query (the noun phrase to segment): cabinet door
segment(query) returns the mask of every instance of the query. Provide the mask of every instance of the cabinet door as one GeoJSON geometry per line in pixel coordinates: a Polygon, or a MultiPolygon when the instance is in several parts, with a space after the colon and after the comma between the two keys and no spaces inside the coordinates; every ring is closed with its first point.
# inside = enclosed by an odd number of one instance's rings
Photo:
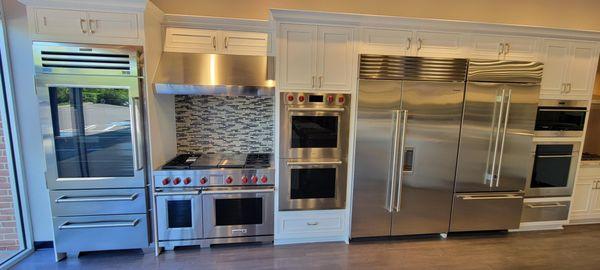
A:
{"type": "Polygon", "coordinates": [[[600,182],[597,189],[592,189],[591,195],[590,208],[590,218],[598,218],[600,215],[600,182]]]}
{"type": "Polygon", "coordinates": [[[217,39],[218,31],[214,30],[195,29],[177,28],[167,28],[165,40],[164,51],[169,52],[178,52],[201,53],[217,53],[217,39]]]}
{"type": "Polygon", "coordinates": [[[530,37],[522,37],[508,36],[504,38],[505,48],[505,54],[504,58],[508,60],[536,60],[539,58],[538,51],[539,43],[539,39],[530,37]]]}
{"type": "Polygon", "coordinates": [[[280,75],[278,83],[281,90],[292,90],[294,89],[305,90],[314,88],[316,77],[316,39],[317,35],[316,26],[312,25],[281,24],[280,37],[281,46],[278,54],[280,57],[280,75]]]}
{"type": "Polygon", "coordinates": [[[47,35],[66,35],[85,36],[89,31],[89,26],[87,23],[87,15],[84,11],[68,10],[42,9],[35,9],[35,30],[36,34],[47,35]]]}
{"type": "Polygon", "coordinates": [[[400,30],[380,29],[366,28],[362,30],[362,41],[360,53],[369,54],[399,55],[407,55],[413,43],[413,32],[408,30],[400,30]]]}
{"type": "Polygon", "coordinates": [[[491,59],[498,59],[502,58],[503,51],[502,50],[502,44],[504,40],[502,36],[492,35],[473,35],[471,39],[471,56],[476,58],[491,59]]]}
{"type": "Polygon", "coordinates": [[[416,34],[416,39],[413,48],[415,55],[420,56],[447,57],[460,56],[462,51],[462,39],[460,34],[456,33],[439,32],[419,31],[416,34]]]}
{"type": "Polygon", "coordinates": [[[597,59],[595,55],[596,51],[594,44],[590,43],[570,43],[572,44],[570,52],[570,62],[566,81],[570,86],[564,96],[575,99],[587,99],[590,97],[593,90],[593,85],[595,72],[595,68],[597,59]]]}
{"type": "Polygon", "coordinates": [[[137,14],[125,13],[94,12],[93,12],[88,12],[90,32],[96,37],[117,38],[125,38],[138,39],[138,21],[137,14]]]}
{"type": "Polygon", "coordinates": [[[246,32],[226,31],[222,33],[223,45],[221,51],[228,54],[249,55],[267,55],[268,45],[268,33],[246,32]]]}
{"type": "Polygon", "coordinates": [[[317,87],[321,89],[332,90],[350,90],[352,83],[352,72],[354,63],[353,28],[318,26],[317,59],[317,87]]]}
{"type": "Polygon", "coordinates": [[[571,216],[584,216],[589,214],[591,207],[592,196],[594,193],[594,182],[597,178],[581,177],[577,179],[574,188],[573,195],[573,199],[571,209],[571,216]]]}
{"type": "Polygon", "coordinates": [[[543,43],[542,54],[543,52],[542,62],[544,63],[543,72],[543,76],[541,84],[541,91],[540,96],[543,98],[560,98],[563,91],[563,84],[567,76],[568,66],[570,61],[569,50],[570,45],[569,42],[560,40],[545,40],[543,43]]]}

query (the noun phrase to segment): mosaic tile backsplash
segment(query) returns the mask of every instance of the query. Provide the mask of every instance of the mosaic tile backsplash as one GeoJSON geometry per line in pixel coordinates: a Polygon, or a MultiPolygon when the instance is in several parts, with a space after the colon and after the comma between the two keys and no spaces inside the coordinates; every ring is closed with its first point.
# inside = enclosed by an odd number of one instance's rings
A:
{"type": "Polygon", "coordinates": [[[273,153],[274,123],[274,97],[270,96],[211,96],[177,95],[175,99],[177,146],[179,153],[273,153]]]}

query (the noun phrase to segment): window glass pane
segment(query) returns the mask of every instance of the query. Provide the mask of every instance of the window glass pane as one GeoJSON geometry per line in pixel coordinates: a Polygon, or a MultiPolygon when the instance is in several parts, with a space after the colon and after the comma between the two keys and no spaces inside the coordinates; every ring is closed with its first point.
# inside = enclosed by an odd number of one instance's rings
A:
{"type": "Polygon", "coordinates": [[[291,199],[308,199],[331,198],[335,198],[336,168],[312,168],[310,169],[291,169],[291,199]]]}
{"type": "Polygon", "coordinates": [[[76,177],[130,177],[134,175],[129,101],[128,90],[124,89],[103,89],[52,87],[49,93],[59,177],[63,178],[76,177]]]}
{"type": "Polygon", "coordinates": [[[291,148],[337,148],[338,123],[338,116],[292,116],[292,135],[291,148]]]}
{"type": "Polygon", "coordinates": [[[262,213],[263,205],[262,198],[241,198],[239,199],[219,199],[215,200],[215,210],[216,226],[243,225],[247,225],[262,224],[262,220],[263,212],[262,213]]]}

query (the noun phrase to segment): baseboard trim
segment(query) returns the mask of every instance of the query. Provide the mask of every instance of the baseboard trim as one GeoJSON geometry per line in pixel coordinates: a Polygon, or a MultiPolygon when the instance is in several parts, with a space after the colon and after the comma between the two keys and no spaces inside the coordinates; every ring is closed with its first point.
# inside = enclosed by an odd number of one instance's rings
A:
{"type": "Polygon", "coordinates": [[[36,250],[40,249],[44,249],[53,248],[53,241],[34,241],[34,249],[36,250]]]}

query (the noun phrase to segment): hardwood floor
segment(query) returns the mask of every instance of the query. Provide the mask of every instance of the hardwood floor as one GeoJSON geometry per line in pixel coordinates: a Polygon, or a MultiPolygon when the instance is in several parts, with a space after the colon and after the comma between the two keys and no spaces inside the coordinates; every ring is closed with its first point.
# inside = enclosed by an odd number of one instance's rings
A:
{"type": "Polygon", "coordinates": [[[208,249],[187,248],[165,253],[155,258],[151,250],[120,251],[82,254],[79,258],[54,263],[52,249],[39,250],[12,269],[204,269],[386,269],[600,269],[600,225],[567,226],[563,231],[524,232],[492,235],[451,235],[445,240],[437,238],[357,242],[347,245],[343,243],[332,243],[274,246],[269,245],[225,246],[208,249]]]}

